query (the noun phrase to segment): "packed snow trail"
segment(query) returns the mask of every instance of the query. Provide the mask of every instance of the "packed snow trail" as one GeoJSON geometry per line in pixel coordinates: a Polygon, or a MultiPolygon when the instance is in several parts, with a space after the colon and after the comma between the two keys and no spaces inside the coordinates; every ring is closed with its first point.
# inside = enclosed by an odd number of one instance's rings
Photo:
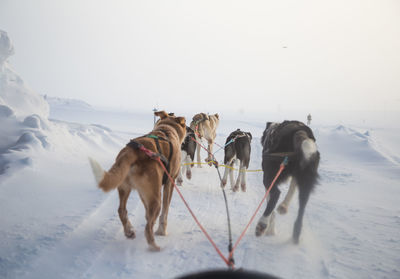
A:
{"type": "MultiPolygon", "coordinates": [[[[29,166],[4,178],[0,188],[1,210],[9,214],[1,216],[0,271],[1,278],[169,278],[188,273],[216,268],[227,268],[191,217],[177,194],[173,195],[168,221],[168,237],[155,236],[162,249],[159,253],[149,252],[144,234],[145,221],[143,205],[136,192],[132,193],[127,205],[129,216],[137,234],[135,239],[125,239],[117,212],[118,196],[116,191],[106,194],[96,188],[86,155],[98,158],[105,169],[111,165],[118,151],[131,138],[137,136],[132,134],[118,134],[101,127],[86,129],[84,125],[55,122],[57,128],[53,127],[47,136],[52,148],[46,151],[39,150],[29,166]]],[[[285,278],[396,278],[399,274],[400,249],[399,245],[400,213],[398,202],[399,167],[382,152],[372,134],[344,126],[320,126],[314,128],[322,158],[320,169],[321,181],[307,206],[300,246],[291,244],[291,236],[298,205],[294,198],[287,215],[276,217],[277,236],[254,237],[255,224],[252,224],[234,254],[236,267],[264,272],[285,278]]],[[[228,234],[225,207],[216,168],[203,165],[202,169],[194,166],[192,180],[185,179],[180,190],[200,221],[224,254],[228,256],[228,234]]],[[[262,182],[262,171],[247,174],[247,192],[232,193],[229,182],[226,188],[232,224],[233,243],[239,237],[265,192],[262,182]]],[[[260,169],[262,148],[258,136],[262,134],[263,125],[247,123],[247,130],[253,132],[251,169],[260,169]]],[[[237,128],[236,121],[223,121],[216,142],[223,144],[229,131],[237,128]]],[[[223,150],[215,154],[220,163],[223,158],[223,150]]],[[[281,185],[282,196],[286,193],[288,185],[281,185]]],[[[264,204],[256,220],[264,209],[264,204]]]]}

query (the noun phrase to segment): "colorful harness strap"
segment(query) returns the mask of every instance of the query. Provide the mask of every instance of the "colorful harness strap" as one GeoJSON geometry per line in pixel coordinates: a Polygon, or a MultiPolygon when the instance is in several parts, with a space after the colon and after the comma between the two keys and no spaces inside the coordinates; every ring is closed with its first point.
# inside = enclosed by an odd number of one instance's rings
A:
{"type": "MultiPolygon", "coordinates": [[[[154,139],[156,144],[158,154],[160,154],[160,158],[164,164],[169,174],[170,171],[170,161],[172,158],[173,151],[173,147],[171,142],[170,140],[156,135],[151,134],[147,134],[146,137],[154,139]],[[168,159],[166,159],[166,158],[162,153],[160,145],[159,140],[167,141],[169,144],[170,150],[168,159]]],[[[162,184],[165,184],[167,181],[168,177],[166,173],[164,172],[163,178],[162,180],[162,184]]],[[[162,132],[166,135],[168,134],[164,131],[160,131],[162,132]]]]}
{"type": "MultiPolygon", "coordinates": [[[[157,152],[158,153],[156,153],[165,166],[168,172],[170,171],[170,162],[172,158],[173,152],[173,146],[170,140],[153,134],[149,134],[142,137],[153,138],[156,144],[157,152]],[[167,141],[169,144],[170,150],[169,154],[168,159],[162,153],[160,145],[159,140],[167,141]]],[[[143,145],[139,143],[134,140],[132,140],[126,145],[134,149],[143,149],[143,145]]],[[[165,171],[163,176],[162,183],[163,185],[167,182],[168,177],[165,171]]],[[[167,133],[163,131],[162,132],[166,135],[168,134],[167,133]]]]}

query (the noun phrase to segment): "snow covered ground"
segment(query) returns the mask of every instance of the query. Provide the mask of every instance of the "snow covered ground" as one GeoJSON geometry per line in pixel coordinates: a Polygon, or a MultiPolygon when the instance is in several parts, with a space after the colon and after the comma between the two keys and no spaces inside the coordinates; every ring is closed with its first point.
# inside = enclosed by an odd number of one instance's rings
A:
{"type": "MultiPolygon", "coordinates": [[[[129,216],[137,232],[136,240],[125,239],[117,212],[118,196],[116,191],[106,194],[97,189],[86,157],[95,157],[105,168],[110,167],[118,151],[132,138],[151,131],[153,122],[151,111],[130,112],[95,108],[78,100],[68,100],[41,96],[27,88],[22,79],[13,71],[4,58],[0,62],[0,278],[172,278],[195,271],[226,267],[213,248],[195,223],[177,194],[172,199],[168,225],[168,236],[155,239],[163,249],[157,253],[148,251],[144,233],[145,219],[143,206],[137,194],[133,192],[128,203],[129,216]]],[[[343,118],[334,123],[335,114],[331,113],[329,118],[320,118],[312,125],[321,155],[320,182],[307,207],[300,245],[290,243],[292,229],[297,210],[297,200],[293,201],[287,215],[277,217],[277,236],[255,238],[254,222],[235,252],[236,267],[264,272],[284,278],[400,278],[400,128],[393,118],[386,118],[378,124],[367,121],[356,124],[343,118]]],[[[228,237],[225,208],[217,173],[214,167],[193,168],[193,178],[189,181],[185,179],[181,191],[200,221],[223,252],[227,255],[228,237]]],[[[248,173],[247,193],[234,193],[227,187],[227,194],[231,216],[233,240],[238,238],[264,194],[261,172],[248,173]]],[[[275,114],[238,115],[222,113],[216,143],[223,144],[228,133],[237,128],[251,132],[253,136],[250,169],[259,169],[261,164],[261,149],[260,138],[266,121],[275,114]]],[[[2,33],[0,51],[3,56],[13,54],[2,33]]],[[[220,162],[223,157],[223,150],[215,154],[220,162]]],[[[194,113],[182,112],[189,120],[194,113]]],[[[294,114],[287,113],[283,118],[295,118],[294,114]]]]}

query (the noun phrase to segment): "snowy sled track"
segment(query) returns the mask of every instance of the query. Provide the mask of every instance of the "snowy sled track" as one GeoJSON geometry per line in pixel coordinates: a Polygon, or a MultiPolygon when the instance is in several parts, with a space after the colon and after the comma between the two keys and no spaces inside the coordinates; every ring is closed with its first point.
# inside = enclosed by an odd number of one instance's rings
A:
{"type": "MultiPolygon", "coordinates": [[[[155,236],[161,248],[159,253],[150,252],[144,236],[145,217],[143,205],[136,192],[132,192],[127,207],[130,219],[136,231],[136,239],[126,239],[118,215],[118,191],[106,194],[96,188],[86,156],[99,156],[104,168],[109,168],[119,149],[131,138],[130,134],[117,134],[104,130],[85,130],[83,126],[73,124],[65,130],[66,123],[56,123],[64,128],[57,129],[57,135],[49,133],[48,138],[54,149],[37,152],[32,165],[9,175],[0,186],[1,211],[9,213],[1,215],[0,278],[170,278],[201,270],[227,267],[193,220],[177,193],[172,198],[168,221],[168,237],[155,236]],[[95,141],[84,142],[93,132],[95,141]],[[59,138],[68,138],[67,145],[59,138]],[[113,138],[108,141],[108,132],[113,138]]],[[[297,198],[293,199],[287,215],[276,215],[277,236],[254,237],[254,222],[235,251],[236,267],[270,273],[285,278],[399,278],[400,249],[399,245],[400,213],[398,206],[400,172],[395,160],[397,153],[382,152],[382,130],[379,142],[372,133],[342,126],[321,126],[315,128],[322,159],[320,169],[321,180],[311,198],[305,214],[303,232],[299,246],[291,244],[291,236],[298,205],[297,198]]],[[[228,256],[228,233],[224,201],[216,168],[205,165],[201,168],[192,167],[193,175],[190,181],[185,178],[180,190],[199,220],[224,254],[228,256]]],[[[262,171],[247,174],[247,192],[233,193],[228,182],[226,190],[231,216],[233,243],[238,238],[263,196],[262,171]]],[[[261,164],[261,146],[257,135],[261,135],[264,126],[249,124],[245,127],[253,133],[252,156],[249,169],[259,169],[261,164]]],[[[225,121],[217,138],[217,143],[223,143],[229,131],[236,128],[236,122],[225,121]]],[[[281,185],[282,199],[289,185],[281,185]]],[[[223,150],[215,155],[222,163],[223,150]]]]}

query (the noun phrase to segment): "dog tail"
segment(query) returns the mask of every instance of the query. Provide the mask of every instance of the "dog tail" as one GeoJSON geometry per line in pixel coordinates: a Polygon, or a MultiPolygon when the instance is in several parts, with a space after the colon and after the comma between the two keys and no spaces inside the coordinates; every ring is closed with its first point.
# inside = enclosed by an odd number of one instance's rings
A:
{"type": "Polygon", "coordinates": [[[116,188],[121,185],[126,178],[130,169],[132,165],[134,165],[138,158],[138,156],[135,151],[129,148],[124,148],[118,155],[114,164],[109,171],[103,170],[99,163],[90,157],[89,160],[97,185],[105,192],[108,192],[116,188]]]}
{"type": "Polygon", "coordinates": [[[304,171],[305,170],[316,174],[318,168],[320,156],[317,146],[314,140],[308,136],[306,132],[301,130],[294,133],[294,144],[295,152],[299,155],[299,159],[300,169],[304,171]]]}

